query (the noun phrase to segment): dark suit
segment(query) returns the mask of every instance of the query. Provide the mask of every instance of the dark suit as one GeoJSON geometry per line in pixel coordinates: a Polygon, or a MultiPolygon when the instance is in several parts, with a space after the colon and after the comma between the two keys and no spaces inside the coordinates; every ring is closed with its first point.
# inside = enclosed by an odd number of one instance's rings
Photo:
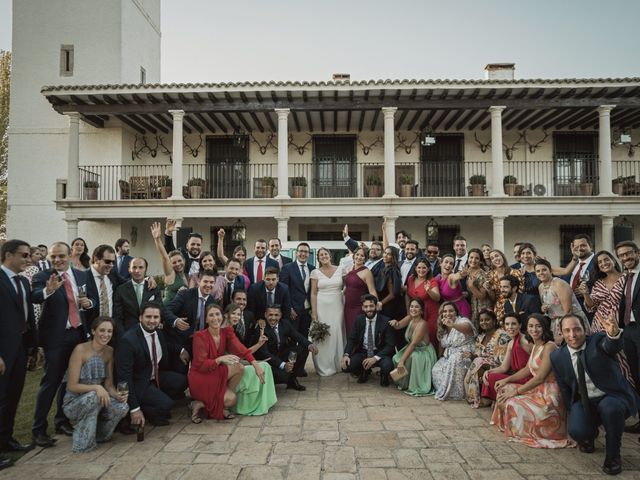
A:
{"type": "Polygon", "coordinates": [[[5,364],[5,372],[0,377],[0,449],[13,437],[13,432],[15,417],[25,381],[28,350],[36,346],[35,332],[35,322],[33,306],[30,300],[31,293],[29,283],[25,277],[19,275],[15,276],[20,282],[23,298],[26,302],[26,318],[24,305],[20,304],[15,284],[4,271],[0,269],[0,317],[2,324],[2,333],[0,337],[0,356],[5,364]]]}
{"type": "Polygon", "coordinates": [[[234,325],[234,330],[239,340],[247,347],[254,345],[250,343],[254,334],[254,330],[259,330],[258,326],[253,313],[245,309],[242,313],[242,321],[244,324],[244,330],[245,331],[241,332],[241,325],[240,321],[235,327],[234,325]]]}
{"type": "MultiPolygon", "coordinates": [[[[380,367],[382,375],[388,375],[393,368],[392,356],[394,355],[395,351],[394,333],[388,323],[390,319],[382,314],[378,313],[376,318],[375,331],[373,332],[374,342],[373,354],[381,359],[375,364],[380,367]]],[[[363,370],[362,363],[367,357],[367,350],[364,345],[364,338],[367,326],[367,320],[365,315],[361,314],[356,319],[352,331],[348,337],[344,352],[351,357],[349,371],[356,375],[360,375],[363,370]]]]}
{"type": "Polygon", "coordinates": [[[626,295],[628,276],[624,283],[623,294],[619,306],[619,326],[624,329],[623,335],[624,341],[624,351],[627,358],[636,387],[636,391],[640,394],[640,279],[636,280],[635,287],[631,295],[631,299],[628,299],[626,295]],[[627,325],[624,324],[624,315],[628,301],[631,301],[631,311],[635,322],[632,322],[627,325]]]}
{"type": "MultiPolygon", "coordinates": [[[[100,302],[99,285],[97,285],[91,269],[86,271],[87,281],[86,283],[88,296],[91,298],[97,298],[98,302],[93,308],[85,313],[85,317],[87,328],[89,328],[93,320],[99,316],[100,312],[100,302]]],[[[112,286],[112,305],[115,306],[114,301],[116,289],[121,285],[123,281],[113,269],[108,276],[112,286]]],[[[111,315],[106,315],[109,316],[114,317],[114,311],[112,306],[111,315]]]]}
{"type": "MultiPolygon", "coordinates": [[[[265,312],[268,305],[268,301],[266,289],[264,281],[253,284],[248,291],[248,297],[246,310],[250,311],[256,319],[266,319],[265,312]]],[[[288,286],[278,281],[273,293],[274,299],[273,303],[281,306],[282,316],[282,320],[289,320],[291,304],[288,286]]]]}
{"type": "MultiPolygon", "coordinates": [[[[292,262],[292,258],[285,256],[281,254],[280,257],[280,258],[282,261],[282,266],[292,262]]],[[[269,258],[275,261],[279,264],[278,260],[268,255],[269,258]]]]}
{"type": "MultiPolygon", "coordinates": [[[[309,353],[308,349],[310,342],[304,337],[292,326],[290,322],[281,320],[278,324],[278,338],[274,330],[268,323],[264,332],[268,340],[254,354],[255,358],[261,360],[267,360],[272,369],[274,383],[288,383],[294,381],[299,372],[303,370],[305,364],[309,353]],[[297,358],[293,370],[289,373],[279,367],[284,363],[287,363],[289,352],[297,351],[297,358]]],[[[249,343],[253,345],[258,341],[260,333],[259,329],[254,329],[250,339],[249,343]]]]}
{"type": "Polygon", "coordinates": [[[629,383],[623,376],[615,356],[622,348],[623,339],[611,339],[603,332],[599,332],[586,338],[586,345],[581,358],[586,375],[590,378],[596,388],[604,392],[604,396],[588,399],[591,412],[586,414],[580,400],[578,381],[572,362],[570,351],[566,345],[551,353],[551,365],[565,403],[569,411],[568,418],[568,433],[574,440],[582,442],[593,440],[601,423],[605,428],[607,457],[612,459],[619,456],[621,440],[626,417],[636,414],[636,397],[629,383]]]}
{"type": "Polygon", "coordinates": [[[176,248],[173,241],[173,237],[169,235],[164,234],[164,245],[167,252],[170,252],[174,250],[178,250],[182,255],[185,263],[185,267],[184,271],[188,278],[192,263],[199,260],[198,258],[192,258],[185,248],[176,248]]]}
{"type": "MultiPolygon", "coordinates": [[[[254,262],[257,261],[255,257],[250,257],[245,261],[244,266],[245,272],[248,277],[251,284],[257,283],[254,275],[254,262]]],[[[274,267],[280,270],[279,263],[275,260],[266,255],[263,259],[263,279],[266,269],[269,267],[274,267]]]]}
{"type": "MultiPolygon", "coordinates": [[[[527,294],[523,294],[517,293],[515,305],[516,306],[515,313],[522,314],[524,311],[524,318],[528,318],[533,313],[541,313],[541,302],[539,296],[527,294]]],[[[506,299],[504,305],[504,313],[514,313],[513,307],[509,299],[506,299]]]]}
{"type": "Polygon", "coordinates": [[[165,340],[164,331],[156,330],[162,351],[162,355],[158,367],[160,388],[151,379],[153,372],[152,358],[142,329],[142,327],[129,329],[121,339],[116,352],[116,377],[118,381],[126,381],[129,385],[128,403],[131,410],[141,407],[144,414],[150,421],[167,419],[170,411],[173,406],[173,399],[181,397],[187,386],[187,376],[176,372],[169,369],[175,358],[180,355],[181,347],[165,340]]]}
{"type": "Polygon", "coordinates": [[[433,276],[434,277],[441,273],[440,260],[438,259],[437,258],[433,265],[427,260],[427,261],[431,269],[433,276]]]}
{"type": "MultiPolygon", "coordinates": [[[[581,282],[580,276],[581,278],[586,272],[588,275],[587,286],[590,292],[595,282],[595,273],[594,271],[596,262],[594,256],[590,262],[586,265],[578,278],[577,283],[579,286],[581,282]]],[[[593,320],[594,312],[588,311],[584,304],[584,298],[582,294],[576,291],[575,294],[577,299],[590,324],[593,320]]],[[[565,280],[571,287],[572,283],[571,279],[573,272],[568,275],[563,276],[559,277],[565,280]]],[[[577,275],[577,269],[576,272],[577,275]]]]}
{"type": "Polygon", "coordinates": [[[48,260],[44,259],[45,260],[40,260],[38,263],[38,267],[39,271],[48,270],[52,268],[51,264],[48,260]]]}
{"type": "Polygon", "coordinates": [[[123,256],[120,262],[120,266],[118,268],[118,255],[116,258],[116,268],[112,269],[121,280],[121,283],[130,280],[129,266],[133,258],[133,257],[127,254],[127,255],[123,256]]]}
{"type": "MultiPolygon", "coordinates": [[[[47,416],[56,393],[58,391],[58,406],[54,421],[58,425],[67,421],[62,409],[62,402],[66,387],[63,378],[68,366],[70,356],[76,345],[86,340],[89,326],[86,321],[87,311],[79,310],[81,325],[76,328],[67,328],[67,322],[69,318],[69,307],[64,284],[53,293],[45,299],[46,283],[53,273],[53,269],[37,273],[33,278],[33,288],[31,298],[33,302],[43,304],[42,314],[38,325],[40,345],[44,348],[45,362],[44,374],[41,380],[37,397],[32,430],[34,434],[46,433],[47,425],[47,416]]],[[[87,272],[71,268],[77,286],[87,285],[87,272]]],[[[94,309],[99,308],[99,298],[87,289],[87,295],[93,304],[89,312],[94,309]]]]}
{"type": "MultiPolygon", "coordinates": [[[[199,287],[192,288],[180,291],[171,301],[167,306],[168,311],[177,317],[186,318],[190,326],[188,330],[182,331],[172,325],[167,325],[167,331],[172,341],[188,351],[191,356],[192,350],[192,338],[194,333],[198,327],[199,320],[198,316],[199,300],[199,287]]],[[[205,307],[210,304],[216,303],[212,295],[209,295],[205,303],[205,307]]],[[[204,327],[206,329],[206,321],[204,327]]]]}
{"type": "MultiPolygon", "coordinates": [[[[310,278],[309,281],[309,291],[306,291],[299,266],[296,260],[283,267],[280,276],[280,282],[288,286],[292,309],[297,313],[297,319],[291,322],[297,330],[306,338],[308,335],[310,324],[310,308],[305,308],[305,300],[310,306],[310,278]]],[[[316,268],[312,265],[307,263],[308,276],[316,268]]]]}
{"type": "Polygon", "coordinates": [[[248,292],[249,286],[246,278],[243,274],[239,274],[236,278],[233,283],[233,289],[231,289],[231,285],[224,276],[226,282],[225,287],[223,294],[223,306],[225,307],[231,303],[232,290],[233,291],[240,289],[244,290],[248,292]]]}

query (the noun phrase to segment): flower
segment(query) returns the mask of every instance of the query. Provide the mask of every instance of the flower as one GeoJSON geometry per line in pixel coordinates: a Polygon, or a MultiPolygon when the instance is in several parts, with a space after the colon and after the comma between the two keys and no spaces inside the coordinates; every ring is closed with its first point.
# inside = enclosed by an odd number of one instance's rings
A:
{"type": "Polygon", "coordinates": [[[309,332],[309,337],[314,343],[321,342],[328,336],[330,336],[330,326],[322,322],[316,321],[312,323],[309,332]]]}

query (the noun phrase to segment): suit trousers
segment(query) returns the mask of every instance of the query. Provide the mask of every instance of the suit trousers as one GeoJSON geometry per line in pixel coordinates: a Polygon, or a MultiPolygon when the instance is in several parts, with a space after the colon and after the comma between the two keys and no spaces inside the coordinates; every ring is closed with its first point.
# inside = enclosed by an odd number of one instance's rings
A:
{"type": "Polygon", "coordinates": [[[58,345],[44,347],[45,362],[44,367],[44,374],[41,380],[37,396],[32,430],[33,434],[46,433],[48,424],[47,417],[56,394],[58,393],[56,413],[54,419],[55,426],[68,421],[62,409],[63,398],[66,392],[66,382],[62,382],[68,366],[70,357],[74,348],[85,340],[82,327],[66,329],[62,342],[58,345]]]}
{"type": "Polygon", "coordinates": [[[174,403],[174,400],[182,397],[187,386],[187,376],[175,372],[162,370],[160,373],[160,389],[156,386],[155,382],[151,382],[142,395],[138,400],[145,417],[151,421],[168,419],[169,415],[174,403]]]}
{"type": "MultiPolygon", "coordinates": [[[[294,348],[297,353],[297,358],[292,372],[287,372],[277,367],[271,369],[273,374],[275,384],[279,384],[288,383],[297,377],[300,376],[304,369],[309,352],[307,348],[303,345],[298,345],[294,348]]],[[[295,350],[293,348],[283,353],[283,355],[285,362],[289,352],[295,350]]]]}
{"type": "MultiPolygon", "coordinates": [[[[367,356],[366,352],[356,352],[351,356],[350,365],[350,371],[355,375],[360,375],[363,371],[363,363],[367,356]]],[[[391,357],[381,356],[374,366],[378,366],[380,369],[382,375],[388,375],[393,369],[393,363],[391,357]]]]}
{"type": "Polygon", "coordinates": [[[632,377],[635,383],[636,392],[640,395],[640,324],[637,322],[632,322],[625,326],[624,328],[622,336],[624,340],[623,349],[628,361],[632,377]]]}
{"type": "Polygon", "coordinates": [[[605,395],[601,397],[588,399],[592,409],[590,417],[586,415],[580,401],[573,402],[568,415],[568,433],[575,441],[582,442],[594,440],[600,424],[604,426],[606,437],[606,456],[610,459],[620,457],[621,440],[626,419],[629,415],[624,402],[612,395],[605,395]]]}
{"type": "Polygon", "coordinates": [[[302,313],[298,314],[296,321],[290,321],[296,329],[303,337],[308,338],[308,335],[311,323],[310,310],[305,309],[302,313]]]}
{"type": "Polygon", "coordinates": [[[0,448],[12,438],[16,414],[21,395],[23,390],[27,369],[27,356],[26,349],[22,345],[17,351],[13,358],[3,358],[5,365],[5,374],[0,376],[0,448]]]}

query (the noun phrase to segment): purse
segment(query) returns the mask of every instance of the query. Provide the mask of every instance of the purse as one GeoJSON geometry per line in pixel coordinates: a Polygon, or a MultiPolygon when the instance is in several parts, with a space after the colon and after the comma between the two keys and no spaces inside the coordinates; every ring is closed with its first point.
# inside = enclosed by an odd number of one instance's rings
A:
{"type": "Polygon", "coordinates": [[[394,382],[396,382],[396,383],[401,379],[408,375],[408,373],[407,369],[403,366],[395,369],[390,372],[390,375],[394,382]]]}

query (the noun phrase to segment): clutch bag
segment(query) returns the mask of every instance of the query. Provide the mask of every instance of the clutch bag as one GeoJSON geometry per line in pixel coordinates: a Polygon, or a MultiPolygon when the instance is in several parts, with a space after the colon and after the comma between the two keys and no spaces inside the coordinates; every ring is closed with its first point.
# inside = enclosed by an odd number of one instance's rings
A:
{"type": "Polygon", "coordinates": [[[404,378],[408,373],[407,369],[403,366],[395,369],[390,372],[390,375],[393,380],[397,383],[400,379],[404,378]]]}

